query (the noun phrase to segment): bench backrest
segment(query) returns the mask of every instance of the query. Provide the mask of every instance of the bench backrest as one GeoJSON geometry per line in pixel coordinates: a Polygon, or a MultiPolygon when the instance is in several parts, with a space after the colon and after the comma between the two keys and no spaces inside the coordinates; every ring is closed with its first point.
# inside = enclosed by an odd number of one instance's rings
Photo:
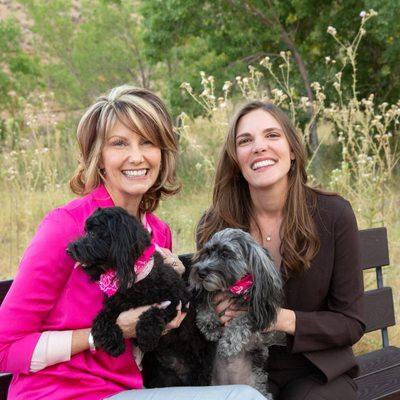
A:
{"type": "MultiPolygon", "coordinates": [[[[7,398],[7,394],[9,385],[11,381],[12,375],[10,374],[4,374],[0,373],[0,399],[2,400],[7,398]]],[[[6,281],[0,281],[0,306],[3,301],[5,296],[7,293],[11,285],[12,281],[13,280],[8,280],[6,281]]]]}
{"type": "Polygon", "coordinates": [[[385,347],[389,346],[389,341],[387,327],[395,325],[395,316],[392,289],[384,286],[383,279],[382,267],[389,265],[389,255],[387,233],[386,228],[374,228],[360,231],[361,252],[363,269],[365,270],[374,268],[376,272],[377,289],[365,291],[364,295],[366,327],[366,333],[380,329],[382,334],[382,346],[385,347]]]}
{"type": "Polygon", "coordinates": [[[12,283],[12,280],[8,280],[4,281],[0,281],[0,305],[1,305],[12,283]]]}

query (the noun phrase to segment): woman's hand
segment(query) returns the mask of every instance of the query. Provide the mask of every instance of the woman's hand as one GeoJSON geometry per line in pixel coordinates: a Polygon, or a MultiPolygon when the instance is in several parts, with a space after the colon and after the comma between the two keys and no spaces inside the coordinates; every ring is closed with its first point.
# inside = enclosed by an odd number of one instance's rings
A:
{"type": "Polygon", "coordinates": [[[294,335],[296,328],[296,316],[294,311],[292,310],[281,308],[278,312],[277,319],[275,323],[269,328],[264,332],[277,331],[281,331],[291,335],[294,335]]]}
{"type": "MultiPolygon", "coordinates": [[[[118,317],[116,321],[117,325],[119,326],[123,333],[123,338],[132,338],[136,337],[136,326],[138,322],[140,315],[152,307],[166,308],[172,303],[169,301],[165,301],[165,302],[158,304],[143,306],[135,308],[122,312],[118,317]]],[[[181,302],[177,307],[177,316],[173,320],[168,323],[166,327],[166,331],[179,327],[181,323],[186,316],[186,313],[181,311],[181,302]]]]}
{"type": "Polygon", "coordinates": [[[185,268],[183,264],[180,260],[178,256],[172,253],[169,249],[165,248],[158,248],[159,253],[161,254],[163,258],[165,263],[171,266],[178,274],[182,276],[185,271],[185,268]]]}
{"type": "MultiPolygon", "coordinates": [[[[167,324],[163,334],[165,334],[169,333],[170,330],[178,328],[186,316],[187,314],[187,312],[181,312],[182,306],[181,302],[180,302],[177,307],[177,316],[167,324]]],[[[187,306],[188,308],[189,304],[189,302],[187,306]]]]}
{"type": "Polygon", "coordinates": [[[243,308],[239,307],[235,304],[235,299],[231,298],[227,292],[217,293],[213,298],[212,301],[214,305],[216,314],[218,315],[220,323],[224,326],[229,323],[232,319],[244,314],[248,312],[247,308],[243,308]]]}

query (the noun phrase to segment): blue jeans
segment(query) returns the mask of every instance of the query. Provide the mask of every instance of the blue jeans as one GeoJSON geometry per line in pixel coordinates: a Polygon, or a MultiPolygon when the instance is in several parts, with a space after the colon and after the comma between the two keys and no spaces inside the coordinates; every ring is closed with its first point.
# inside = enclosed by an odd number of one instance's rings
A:
{"type": "Polygon", "coordinates": [[[190,387],[175,387],[135,390],[131,390],[125,391],[106,399],[110,400],[265,400],[266,398],[253,388],[245,385],[222,385],[220,386],[190,387]]]}

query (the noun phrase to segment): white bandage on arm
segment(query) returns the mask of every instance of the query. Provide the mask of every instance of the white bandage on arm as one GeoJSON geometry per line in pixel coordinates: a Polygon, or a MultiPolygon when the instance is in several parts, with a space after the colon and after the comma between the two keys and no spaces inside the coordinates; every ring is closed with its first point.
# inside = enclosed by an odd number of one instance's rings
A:
{"type": "Polygon", "coordinates": [[[34,351],[32,357],[30,369],[31,372],[37,372],[49,366],[65,361],[69,361],[71,357],[72,339],[72,330],[67,331],[46,331],[42,333],[37,343],[34,351]]]}

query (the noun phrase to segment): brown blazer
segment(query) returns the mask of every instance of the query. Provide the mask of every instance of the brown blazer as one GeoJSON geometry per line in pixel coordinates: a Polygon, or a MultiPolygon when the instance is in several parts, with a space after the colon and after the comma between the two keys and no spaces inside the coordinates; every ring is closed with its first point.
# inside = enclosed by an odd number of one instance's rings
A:
{"type": "MultiPolygon", "coordinates": [[[[294,336],[287,334],[287,347],[289,352],[294,355],[302,354],[321,371],[326,383],[345,373],[354,378],[358,372],[358,366],[351,346],[359,340],[364,333],[365,327],[363,320],[363,280],[360,262],[359,237],[357,224],[354,213],[349,202],[340,196],[317,193],[317,206],[313,213],[313,217],[320,240],[320,248],[309,269],[299,277],[283,277],[284,281],[285,301],[283,307],[294,310],[296,315],[296,331],[294,336]]],[[[293,360],[285,356],[285,368],[296,366],[303,357],[294,356],[293,360]]],[[[199,227],[206,216],[205,213],[199,223],[199,227]]]]}
{"type": "Polygon", "coordinates": [[[365,327],[363,320],[363,282],[360,258],[358,229],[354,213],[349,202],[337,195],[317,194],[317,208],[313,215],[321,245],[319,251],[313,260],[309,269],[302,276],[286,278],[284,286],[285,294],[285,308],[294,310],[296,315],[296,331],[294,336],[287,335],[288,349],[292,354],[301,353],[323,373],[327,382],[346,372],[353,377],[357,375],[358,367],[351,346],[359,340],[364,333],[365,327]]]}

